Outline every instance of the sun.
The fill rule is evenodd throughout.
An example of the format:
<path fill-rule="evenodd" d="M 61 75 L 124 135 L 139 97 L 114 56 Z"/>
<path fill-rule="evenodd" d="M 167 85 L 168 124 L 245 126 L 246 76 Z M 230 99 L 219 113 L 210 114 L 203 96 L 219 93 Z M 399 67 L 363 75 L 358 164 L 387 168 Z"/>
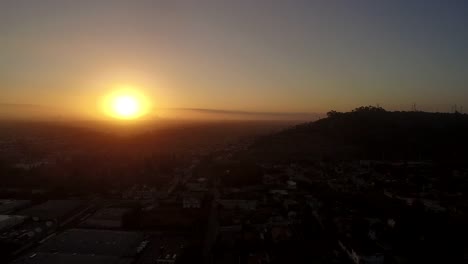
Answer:
<path fill-rule="evenodd" d="M 134 118 L 137 116 L 141 109 L 140 110 L 140 105 L 137 99 L 131 96 L 127 95 L 122 95 L 124 96 L 119 96 L 114 99 L 112 103 L 113 110 L 117 116 L 128 119 L 130 118 Z"/>
<path fill-rule="evenodd" d="M 149 113 L 150 108 L 149 103 L 146 97 L 140 92 L 134 89 L 125 89 L 123 90 L 117 90 L 107 95 L 104 100 L 104 112 L 109 116 L 118 119 L 123 119 L 127 120 L 136 119 L 141 117 Z"/>

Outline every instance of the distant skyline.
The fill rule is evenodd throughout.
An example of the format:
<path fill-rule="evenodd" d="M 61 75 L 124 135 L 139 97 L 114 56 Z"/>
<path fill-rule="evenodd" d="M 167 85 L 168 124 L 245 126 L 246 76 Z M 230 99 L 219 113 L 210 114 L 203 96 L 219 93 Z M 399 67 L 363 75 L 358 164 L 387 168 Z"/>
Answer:
<path fill-rule="evenodd" d="M 61 109 L 84 116 L 100 116 L 97 112 L 99 100 L 119 85 L 129 85 L 145 94 L 156 109 L 193 109 L 239 113 L 271 113 L 280 114 L 322 113 L 332 109 L 346 111 L 362 105 L 380 105 L 391 110 L 409 110 L 414 102 L 421 109 L 429 111 L 450 111 L 451 105 L 468 106 L 468 1 L 392 0 L 383 1 L 361 0 L 299 0 L 293 1 L 267 0 L 203 0 L 197 1 L 185 0 L 138 1 L 110 0 L 83 1 L 61 0 L 2 0 L 0 4 L 0 104 L 28 104 Z"/>

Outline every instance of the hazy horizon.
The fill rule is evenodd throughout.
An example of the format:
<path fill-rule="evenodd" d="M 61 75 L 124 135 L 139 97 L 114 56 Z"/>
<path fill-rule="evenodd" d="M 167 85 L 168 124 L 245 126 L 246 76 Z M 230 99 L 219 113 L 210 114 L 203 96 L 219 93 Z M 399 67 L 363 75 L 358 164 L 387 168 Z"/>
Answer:
<path fill-rule="evenodd" d="M 327 116 L 327 112 L 335 109 L 330 109 L 325 112 L 263 112 L 220 109 L 192 108 L 153 108 L 140 120 L 144 121 L 188 121 L 192 120 L 197 121 L 281 121 L 298 123 L 315 121 Z M 113 121 L 109 118 L 100 113 L 93 115 L 84 115 L 81 113 L 69 111 L 59 107 L 47 106 L 36 104 L 26 104 L 0 103 L 0 120 L 34 120 L 38 121 L 45 120 L 49 121 L 54 120 L 62 121 L 67 120 L 74 121 Z M 414 104 L 409 105 L 404 105 L 399 108 L 390 109 L 383 107 L 389 111 L 415 111 L 449 113 L 456 111 L 461 113 L 465 113 L 464 109 L 462 105 L 441 105 L 430 108 Z M 344 110 L 345 112 L 350 111 L 360 106 Z"/>
<path fill-rule="evenodd" d="M 277 112 L 254 112 L 233 110 L 219 109 L 189 108 L 166 108 L 162 109 L 153 109 L 146 116 L 142 117 L 143 121 L 172 120 L 187 121 L 191 120 L 198 121 L 252 121 L 283 121 L 300 122 L 313 121 L 325 116 L 327 113 Z M 29 104 L 16 104 L 0 103 L 0 120 L 63 120 L 102 121 L 109 121 L 108 117 L 96 115 L 97 116 L 85 116 L 78 113 L 64 112 L 60 107 L 49 107 L 41 105 Z"/>
<path fill-rule="evenodd" d="M 466 84 L 468 80 L 468 33 L 464 27 L 468 22 L 468 5 L 462 1 L 441 2 L 437 1 L 287 1 L 91 1 L 15 1 L 8 0 L 0 2 L 0 32 L 2 40 L 0 44 L 0 86 L 2 103 L 38 105 L 49 108 L 60 109 L 66 114 L 97 118 L 102 116 L 99 106 L 103 98 L 123 84 L 142 92 L 154 109 L 200 109 L 236 112 L 246 117 L 253 115 L 244 113 L 299 113 L 324 113 L 332 109 L 346 111 L 362 105 L 380 105 L 389 110 L 410 110 L 413 103 L 425 111 L 450 111 L 452 105 L 463 106 L 468 99 Z"/>

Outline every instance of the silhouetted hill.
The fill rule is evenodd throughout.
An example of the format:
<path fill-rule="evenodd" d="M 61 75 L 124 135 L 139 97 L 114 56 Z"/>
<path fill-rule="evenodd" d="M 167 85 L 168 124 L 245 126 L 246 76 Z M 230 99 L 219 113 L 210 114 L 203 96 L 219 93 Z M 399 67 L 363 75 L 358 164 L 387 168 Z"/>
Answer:
<path fill-rule="evenodd" d="M 250 148 L 250 154 L 267 159 L 290 159 L 290 160 L 323 158 L 328 159 L 362 159 L 425 160 L 446 160 L 457 161 L 466 160 L 468 156 L 468 115 L 457 113 L 398 112 L 389 112 L 377 107 L 361 107 L 351 112 L 339 113 L 334 111 L 328 112 L 328 117 L 315 122 L 302 124 L 274 135 L 261 138 Z"/>

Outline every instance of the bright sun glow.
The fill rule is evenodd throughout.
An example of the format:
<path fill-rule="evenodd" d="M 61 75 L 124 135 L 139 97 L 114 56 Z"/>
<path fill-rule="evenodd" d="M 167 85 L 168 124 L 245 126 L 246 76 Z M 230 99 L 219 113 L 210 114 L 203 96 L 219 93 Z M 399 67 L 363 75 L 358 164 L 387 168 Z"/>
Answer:
<path fill-rule="evenodd" d="M 138 92 L 133 89 L 122 89 L 114 92 L 110 94 L 105 98 L 104 105 L 104 111 L 110 116 L 114 118 L 123 119 L 136 119 L 148 113 L 150 108 L 148 101 L 142 94 Z"/>
<path fill-rule="evenodd" d="M 114 99 L 113 105 L 113 109 L 117 115 L 123 118 L 131 118 L 136 116 L 140 110 L 140 106 L 138 101 L 136 98 L 129 96 L 119 96 Z"/>

